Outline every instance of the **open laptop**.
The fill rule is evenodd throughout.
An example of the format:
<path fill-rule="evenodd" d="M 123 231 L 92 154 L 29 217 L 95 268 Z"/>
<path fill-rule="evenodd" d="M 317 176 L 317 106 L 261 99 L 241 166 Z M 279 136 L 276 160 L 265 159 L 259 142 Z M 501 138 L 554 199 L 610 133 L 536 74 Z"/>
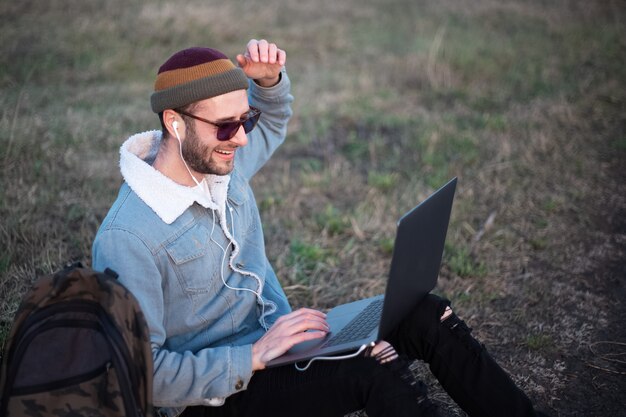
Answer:
<path fill-rule="evenodd" d="M 326 318 L 331 330 L 324 338 L 305 342 L 296 345 L 283 355 L 269 362 L 266 366 L 270 367 L 314 359 L 320 359 L 356 351 L 374 341 L 383 339 L 407 316 L 417 303 L 435 287 L 439 272 L 457 181 L 457 177 L 453 179 L 399 219 L 391 264 L 385 294 L 356 301 L 338 306 L 329 311 Z"/>

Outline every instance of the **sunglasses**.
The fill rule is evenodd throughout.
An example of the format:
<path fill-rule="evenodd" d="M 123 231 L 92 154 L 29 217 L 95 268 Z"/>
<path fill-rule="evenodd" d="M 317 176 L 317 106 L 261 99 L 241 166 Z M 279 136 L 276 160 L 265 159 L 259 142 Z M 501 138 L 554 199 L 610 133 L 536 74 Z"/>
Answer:
<path fill-rule="evenodd" d="M 239 120 L 235 121 L 217 122 L 213 122 L 182 110 L 175 110 L 179 113 L 189 117 L 212 125 L 217 127 L 217 134 L 216 136 L 219 141 L 224 141 L 231 140 L 242 125 L 246 134 L 254 129 L 260 117 L 261 113 L 259 109 L 250 106 L 250 110 Z"/>

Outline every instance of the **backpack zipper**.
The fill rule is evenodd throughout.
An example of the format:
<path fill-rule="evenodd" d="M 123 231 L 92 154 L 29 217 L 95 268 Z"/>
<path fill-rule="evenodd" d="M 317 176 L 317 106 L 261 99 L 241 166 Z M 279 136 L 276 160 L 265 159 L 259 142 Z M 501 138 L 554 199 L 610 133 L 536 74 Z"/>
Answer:
<path fill-rule="evenodd" d="M 112 363 L 109 361 L 103 365 L 88 372 L 75 376 L 41 384 L 32 385 L 16 388 L 12 388 L 9 394 L 18 396 L 34 394 L 42 392 L 64 388 L 73 385 L 79 384 L 83 382 L 88 381 L 104 373 L 108 373 Z"/>

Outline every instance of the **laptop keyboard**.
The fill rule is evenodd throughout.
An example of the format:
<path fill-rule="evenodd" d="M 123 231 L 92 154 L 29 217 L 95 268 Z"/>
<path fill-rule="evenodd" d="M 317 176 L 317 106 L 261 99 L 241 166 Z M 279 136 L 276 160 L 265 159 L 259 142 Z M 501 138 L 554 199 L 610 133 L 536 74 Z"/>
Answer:
<path fill-rule="evenodd" d="M 328 347 L 360 339 L 366 337 L 379 323 L 384 299 L 380 298 L 371 302 L 362 312 L 353 319 L 337 334 L 329 339 L 324 345 L 324 347 Z"/>

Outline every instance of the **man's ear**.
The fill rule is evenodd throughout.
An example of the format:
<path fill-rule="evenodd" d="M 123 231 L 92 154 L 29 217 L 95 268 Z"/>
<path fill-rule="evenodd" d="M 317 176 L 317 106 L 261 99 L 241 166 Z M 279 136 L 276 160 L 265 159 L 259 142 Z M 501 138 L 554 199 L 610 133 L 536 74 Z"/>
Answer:
<path fill-rule="evenodd" d="M 185 126 L 183 121 L 179 114 L 173 110 L 169 109 L 163 110 L 163 122 L 170 136 L 171 136 L 180 140 L 185 137 Z"/>

